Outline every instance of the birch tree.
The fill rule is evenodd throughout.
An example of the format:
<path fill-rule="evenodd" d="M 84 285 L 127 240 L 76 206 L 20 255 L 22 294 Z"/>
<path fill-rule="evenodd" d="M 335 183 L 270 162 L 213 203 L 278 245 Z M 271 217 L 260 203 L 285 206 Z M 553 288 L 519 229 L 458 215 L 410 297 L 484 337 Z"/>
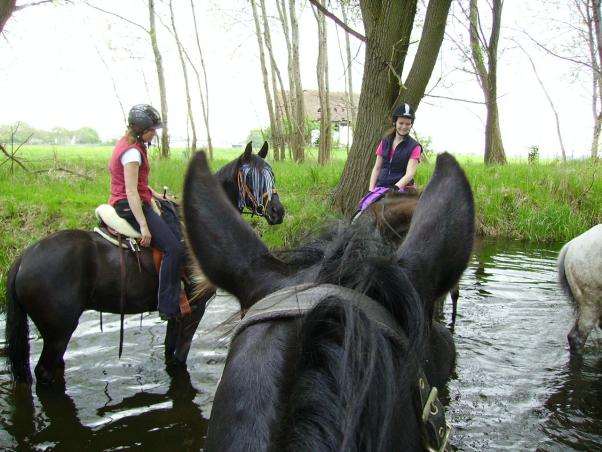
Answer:
<path fill-rule="evenodd" d="M 314 6 L 313 12 L 317 22 L 318 30 L 318 49 L 317 72 L 318 90 L 320 109 L 320 136 L 319 143 L 318 164 L 323 165 L 330 160 L 331 146 L 331 121 L 329 84 L 328 77 L 327 31 L 325 17 L 317 11 Z"/>
<path fill-rule="evenodd" d="M 296 6 L 296 0 L 288 0 L 288 9 L 286 0 L 277 0 L 276 4 L 281 22 L 287 48 L 288 60 L 289 94 L 290 122 L 291 132 L 289 141 L 293 158 L 295 162 L 300 162 L 304 161 L 304 128 L 305 118 L 303 92 L 300 71 L 299 42 L 299 37 Z"/>
<path fill-rule="evenodd" d="M 192 135 L 192 140 L 190 146 L 191 155 L 196 152 L 197 138 L 191 99 L 186 61 L 184 57 L 184 50 L 177 31 L 173 8 L 173 1 L 169 0 L 169 5 L 171 24 L 172 29 L 177 48 L 182 70 L 184 81 L 184 85 L 187 108 L 187 116 Z"/>
<path fill-rule="evenodd" d="M 168 118 L 167 97 L 162 59 L 157 40 L 157 33 L 155 21 L 155 13 L 154 0 L 148 0 L 149 19 L 150 27 L 149 31 L 155 62 L 159 86 L 160 95 L 161 113 L 163 125 L 161 139 L 161 156 L 168 159 L 170 152 L 169 139 Z"/>

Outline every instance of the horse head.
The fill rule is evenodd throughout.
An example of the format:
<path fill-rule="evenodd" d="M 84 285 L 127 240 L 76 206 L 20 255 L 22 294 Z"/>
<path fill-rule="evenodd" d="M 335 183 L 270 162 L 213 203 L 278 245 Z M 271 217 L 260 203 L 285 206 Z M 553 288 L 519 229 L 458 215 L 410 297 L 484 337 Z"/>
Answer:
<path fill-rule="evenodd" d="M 260 151 L 254 155 L 252 151 L 252 142 L 249 142 L 246 147 L 244 153 L 236 160 L 226 165 L 217 172 L 216 176 L 221 183 L 231 202 L 237 206 L 240 212 L 247 213 L 264 217 L 269 224 L 273 225 L 282 223 L 285 211 L 276 190 L 275 177 L 270 164 L 265 160 L 268 150 L 268 143 L 265 141 Z"/>

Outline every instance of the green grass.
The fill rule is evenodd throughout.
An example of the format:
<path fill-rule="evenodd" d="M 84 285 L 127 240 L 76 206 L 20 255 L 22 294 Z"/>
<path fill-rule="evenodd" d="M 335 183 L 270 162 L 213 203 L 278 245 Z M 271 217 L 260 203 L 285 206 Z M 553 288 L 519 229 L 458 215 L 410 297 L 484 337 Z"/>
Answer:
<path fill-rule="evenodd" d="M 477 233 L 483 236 L 543 242 L 564 242 L 602 221 L 600 202 L 602 198 L 602 181 L 600 165 L 587 161 L 526 163 L 522 161 L 512 161 L 508 165 L 485 167 L 477 157 L 458 157 L 474 190 Z M 21 148 L 16 156 L 25 163 L 29 173 L 0 157 L 0 292 L 0 306 L 4 305 L 6 276 L 10 264 L 29 244 L 55 231 L 70 228 L 92 229 L 95 224 L 94 208 L 108 199 L 109 180 L 107 167 L 112 147 L 40 147 L 32 146 Z M 307 152 L 307 161 L 300 165 L 287 161 L 272 162 L 279 194 L 287 213 L 283 225 L 271 227 L 261 218 L 246 216 L 270 248 L 291 247 L 303 238 L 316 232 L 327 218 L 337 215 L 332 206 L 332 194 L 342 172 L 346 155 L 344 150 L 335 152 L 331 163 L 322 167 L 316 163 L 315 149 Z M 165 184 L 180 200 L 187 159 L 183 151 L 175 149 L 170 160 L 158 160 L 155 150 L 151 151 L 152 167 L 150 183 L 159 192 Z M 214 171 L 241 154 L 243 149 L 217 149 L 211 166 Z M 432 174 L 435 158 L 420 165 L 416 179 L 419 187 L 424 188 Z"/>

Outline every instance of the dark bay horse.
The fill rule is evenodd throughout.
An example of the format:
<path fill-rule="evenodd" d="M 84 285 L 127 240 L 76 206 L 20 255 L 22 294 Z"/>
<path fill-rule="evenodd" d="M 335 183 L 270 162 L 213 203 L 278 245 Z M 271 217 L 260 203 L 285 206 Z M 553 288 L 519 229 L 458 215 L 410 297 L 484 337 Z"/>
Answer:
<path fill-rule="evenodd" d="M 445 445 L 448 433 L 434 387 L 444 386 L 451 372 L 454 355 L 452 335 L 429 317 L 435 301 L 454 286 L 467 266 L 472 249 L 474 230 L 474 206 L 472 192 L 463 172 L 451 154 L 439 155 L 435 171 L 413 214 L 405 239 L 397 249 L 373 225 L 340 223 L 322 236 L 295 250 L 272 253 L 246 222 L 242 221 L 211 174 L 203 152 L 191 160 L 184 187 L 184 216 L 189 244 L 205 275 L 212 283 L 236 296 L 245 316 L 234 332 L 223 374 L 214 398 L 206 443 L 206 451 L 271 450 L 344 451 L 438 450 Z"/>
<path fill-rule="evenodd" d="M 25 250 L 10 268 L 7 281 L 7 297 L 6 340 L 8 344 L 8 364 L 15 380 L 28 382 L 32 380 L 29 362 L 29 328 L 27 316 L 32 319 L 43 339 L 43 350 L 34 371 L 38 382 L 44 384 L 52 382 L 57 370 L 64 367 L 63 354 L 84 310 L 114 313 L 121 313 L 122 278 L 119 249 L 94 232 L 79 230 L 65 230 L 53 234 L 35 243 Z M 258 215 L 264 216 L 269 224 L 281 224 L 284 214 L 284 209 L 275 190 L 274 176 L 270 166 L 264 159 L 267 153 L 267 142 L 257 155 L 253 154 L 250 142 L 241 157 L 227 164 L 215 176 L 229 196 L 227 201 L 238 210 L 248 209 Z M 158 279 L 150 250 L 144 249 L 139 253 L 140 269 L 137 256 L 129 252 L 123 253 L 127 279 L 123 313 L 127 314 L 157 311 Z M 206 302 L 215 292 L 215 288 L 203 281 L 201 275 L 195 295 L 196 308 L 192 314 L 179 321 L 168 321 L 165 340 L 165 357 L 168 364 L 185 365 L 192 338 L 205 309 Z"/>

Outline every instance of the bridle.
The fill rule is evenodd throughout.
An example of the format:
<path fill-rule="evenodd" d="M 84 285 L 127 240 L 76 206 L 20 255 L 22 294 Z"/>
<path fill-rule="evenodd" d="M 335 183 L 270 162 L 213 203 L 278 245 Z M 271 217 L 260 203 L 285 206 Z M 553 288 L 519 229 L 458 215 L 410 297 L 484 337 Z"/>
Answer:
<path fill-rule="evenodd" d="M 258 301 L 242 314 L 242 319 L 233 331 L 232 340 L 250 325 L 270 321 L 302 317 L 312 309 L 323 299 L 330 296 L 335 296 L 344 298 L 357 309 L 362 311 L 373 323 L 392 340 L 402 347 L 407 347 L 408 340 L 395 318 L 382 305 L 371 298 L 346 287 L 332 284 L 307 284 L 307 283 L 281 289 Z M 419 367 L 414 399 L 416 413 L 419 421 L 424 450 L 428 452 L 445 452 L 450 450 L 449 439 L 451 427 L 446 421 L 443 406 L 439 400 L 437 387 L 431 387 L 422 367 Z"/>
<path fill-rule="evenodd" d="M 275 179 L 270 166 L 266 161 L 264 168 L 258 168 L 248 164 L 244 164 L 239 168 L 237 176 L 238 192 L 239 192 L 238 207 L 241 213 L 265 217 L 270 203 L 273 197 L 277 192 L 275 188 Z M 252 188 L 250 188 L 246 181 L 250 175 Z M 244 210 L 247 207 L 248 211 Z"/>

